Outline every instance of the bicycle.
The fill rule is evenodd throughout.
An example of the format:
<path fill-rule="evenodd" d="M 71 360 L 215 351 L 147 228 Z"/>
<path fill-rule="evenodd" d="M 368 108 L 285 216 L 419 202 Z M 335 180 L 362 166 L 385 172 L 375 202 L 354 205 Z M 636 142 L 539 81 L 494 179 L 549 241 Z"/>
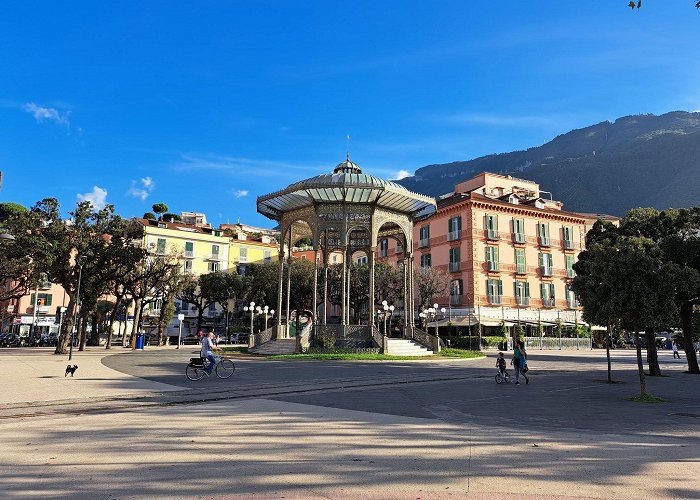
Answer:
<path fill-rule="evenodd" d="M 495 380 L 497 384 L 500 384 L 504 382 L 509 384 L 510 378 L 510 377 L 507 371 L 503 371 L 503 376 L 499 371 L 495 376 Z"/>
<path fill-rule="evenodd" d="M 207 373 L 210 361 L 206 358 L 199 357 L 195 358 L 190 358 L 190 361 L 186 367 L 186 375 L 189 380 L 193 381 L 197 381 L 204 377 Z M 222 357 L 218 357 L 214 371 L 220 379 L 227 379 L 231 377 L 235 371 L 235 366 L 232 360 Z"/>

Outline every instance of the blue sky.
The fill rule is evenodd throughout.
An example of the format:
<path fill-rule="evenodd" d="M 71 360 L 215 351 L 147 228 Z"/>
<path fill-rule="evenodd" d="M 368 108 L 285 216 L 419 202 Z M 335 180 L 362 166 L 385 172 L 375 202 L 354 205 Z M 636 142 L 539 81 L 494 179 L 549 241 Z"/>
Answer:
<path fill-rule="evenodd" d="M 700 62 L 696 48 L 700 16 L 690 0 L 646 0 L 641 11 L 630 11 L 624 0 L 556 1 L 366 1 L 233 1 L 7 2 L 0 17 L 0 170 L 5 173 L 0 199 L 30 205 L 47 196 L 57 197 L 67 212 L 81 198 L 114 205 L 122 216 L 140 216 L 156 202 L 165 202 L 173 212 L 201 211 L 215 224 L 231 220 L 270 227 L 273 223 L 255 212 L 255 198 L 302 179 L 328 172 L 345 157 L 347 133 L 351 135 L 351 157 L 366 173 L 394 179 L 423 166 L 537 146 L 568 130 L 624 115 L 700 109 Z"/>

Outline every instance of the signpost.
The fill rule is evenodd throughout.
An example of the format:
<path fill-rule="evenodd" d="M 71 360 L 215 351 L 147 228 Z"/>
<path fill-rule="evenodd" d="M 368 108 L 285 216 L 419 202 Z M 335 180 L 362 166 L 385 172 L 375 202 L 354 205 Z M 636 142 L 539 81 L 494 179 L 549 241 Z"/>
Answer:
<path fill-rule="evenodd" d="M 178 344 L 177 349 L 179 349 L 181 344 L 182 325 L 182 321 L 183 321 L 185 316 L 182 312 L 178 314 L 179 325 Z"/>

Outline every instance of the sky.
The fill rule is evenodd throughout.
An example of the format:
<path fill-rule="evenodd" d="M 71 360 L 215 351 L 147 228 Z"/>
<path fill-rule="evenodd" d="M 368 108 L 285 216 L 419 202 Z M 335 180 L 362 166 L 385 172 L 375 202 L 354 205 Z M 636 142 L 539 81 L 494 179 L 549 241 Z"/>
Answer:
<path fill-rule="evenodd" d="M 108 202 L 123 217 L 142 216 L 155 203 L 166 203 L 172 212 L 204 212 L 212 225 L 236 221 L 269 228 L 276 224 L 256 212 L 256 198 L 303 179 L 330 172 L 349 155 L 368 174 L 390 179 L 403 178 L 423 166 L 538 146 L 569 130 L 632 114 L 700 110 L 700 59 L 695 51 L 700 17 L 693 0 L 645 0 L 642 10 L 630 10 L 625 0 L 553 1 L 318 1 L 308 0 L 59 2 L 30 0 L 5 2 L 0 20 L 0 170 L 4 175 L 0 199 L 29 206 L 46 197 L 57 197 L 66 215 L 82 199 L 101 207 Z"/>

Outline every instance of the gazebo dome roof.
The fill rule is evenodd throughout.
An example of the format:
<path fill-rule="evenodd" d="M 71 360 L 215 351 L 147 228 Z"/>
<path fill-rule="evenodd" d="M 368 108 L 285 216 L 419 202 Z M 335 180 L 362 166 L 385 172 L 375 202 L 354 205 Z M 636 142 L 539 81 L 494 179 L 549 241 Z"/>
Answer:
<path fill-rule="evenodd" d="M 368 204 L 415 216 L 434 211 L 436 203 L 434 198 L 412 192 L 399 184 L 363 173 L 358 165 L 347 159 L 335 167 L 332 174 L 323 174 L 291 184 L 287 188 L 258 198 L 257 203 L 258 212 L 274 220 L 279 220 L 282 214 L 289 211 L 312 206 L 318 203 L 345 203 Z"/>

